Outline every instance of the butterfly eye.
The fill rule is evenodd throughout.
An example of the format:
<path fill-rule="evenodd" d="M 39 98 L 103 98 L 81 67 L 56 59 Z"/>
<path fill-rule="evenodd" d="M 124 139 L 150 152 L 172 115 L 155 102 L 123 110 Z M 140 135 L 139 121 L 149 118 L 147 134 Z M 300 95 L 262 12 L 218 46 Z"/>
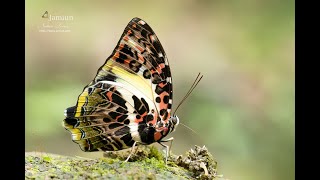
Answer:
<path fill-rule="evenodd" d="M 173 124 L 176 124 L 177 122 L 176 118 L 173 118 L 172 120 Z"/>
<path fill-rule="evenodd" d="M 173 124 L 175 125 L 179 124 L 179 118 L 177 116 L 173 116 L 172 119 Z"/>

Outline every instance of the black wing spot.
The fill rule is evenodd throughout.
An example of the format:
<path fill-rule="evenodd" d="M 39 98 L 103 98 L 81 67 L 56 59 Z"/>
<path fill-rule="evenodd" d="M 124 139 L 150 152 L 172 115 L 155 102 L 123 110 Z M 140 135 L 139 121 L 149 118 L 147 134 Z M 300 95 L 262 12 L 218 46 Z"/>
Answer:
<path fill-rule="evenodd" d="M 125 44 L 123 48 L 121 49 L 121 53 L 122 52 L 129 55 L 129 56 L 134 57 L 134 56 L 133 52 L 132 52 L 130 47 L 126 44 Z"/>
<path fill-rule="evenodd" d="M 122 64 L 124 63 L 124 60 L 120 58 L 118 58 L 117 57 L 116 62 L 118 62 Z"/>
<path fill-rule="evenodd" d="M 139 114 L 145 114 L 143 113 L 147 112 L 147 107 L 149 110 L 149 107 L 148 106 L 143 106 L 143 104 L 144 102 L 144 105 L 147 104 L 143 98 L 142 97 L 142 101 L 141 101 L 134 95 L 133 94 L 132 98 L 134 101 L 134 108 L 136 109 Z"/>
<path fill-rule="evenodd" d="M 142 103 L 143 103 L 146 108 L 147 112 L 149 112 L 149 106 L 147 102 L 146 102 L 144 98 L 141 98 Z"/>
<path fill-rule="evenodd" d="M 116 110 L 117 112 L 125 114 L 129 112 L 124 109 L 120 107 L 119 106 Z"/>
<path fill-rule="evenodd" d="M 147 38 L 147 31 L 143 29 L 141 30 L 141 34 L 146 40 Z"/>
<path fill-rule="evenodd" d="M 88 94 L 91 94 L 94 89 L 95 88 L 89 87 L 88 90 Z"/>
<path fill-rule="evenodd" d="M 107 118 L 103 118 L 103 121 L 107 123 L 111 122 L 111 119 Z"/>
<path fill-rule="evenodd" d="M 151 78 L 151 75 L 149 70 L 147 68 L 145 71 L 144 69 L 143 76 L 144 78 L 149 79 Z"/>
<path fill-rule="evenodd" d="M 132 147 L 134 143 L 134 140 L 133 142 L 132 137 L 130 133 L 127 134 L 120 138 L 122 141 L 123 139 L 123 141 L 127 146 Z"/>
<path fill-rule="evenodd" d="M 96 76 L 99 77 L 95 80 L 98 81 L 113 81 L 113 83 L 116 79 L 116 76 L 115 76 L 112 74 L 109 73 L 103 76 L 99 75 L 101 76 Z M 106 89 L 107 89 L 111 86 L 104 83 L 99 83 L 99 85 L 97 83 L 97 88 L 100 88 L 103 86 L 101 85 L 107 86 L 103 88 Z M 98 86 L 100 85 L 100 87 Z"/>
<path fill-rule="evenodd" d="M 120 113 L 116 112 L 110 112 L 109 114 L 112 119 L 116 119 L 119 115 L 122 115 Z"/>
<path fill-rule="evenodd" d="M 165 92 L 163 91 L 169 92 L 169 83 L 167 83 L 162 89 L 158 84 L 156 87 L 155 92 L 159 95 L 163 92 Z"/>
<path fill-rule="evenodd" d="M 167 95 L 166 94 L 163 98 L 163 102 L 166 104 L 170 103 L 169 102 L 169 96 Z"/>
<path fill-rule="evenodd" d="M 123 59 L 127 59 L 127 55 L 123 54 L 124 53 L 119 53 L 119 58 L 125 60 Z"/>
<path fill-rule="evenodd" d="M 118 91 L 113 93 L 112 94 L 112 102 L 113 102 L 126 109 L 127 109 L 126 104 L 125 106 L 126 101 L 121 97 L 119 92 Z"/>
<path fill-rule="evenodd" d="M 129 123 L 130 125 L 130 120 L 128 119 L 127 118 L 124 122 L 124 124 L 128 125 Z"/>
<path fill-rule="evenodd" d="M 148 122 L 153 120 L 154 119 L 153 115 L 149 114 L 145 116 L 144 117 L 143 119 L 145 123 L 149 123 Z"/>
<path fill-rule="evenodd" d="M 71 106 L 73 107 L 68 107 L 66 110 L 66 117 L 74 117 L 76 109 L 76 106 Z"/>
<path fill-rule="evenodd" d="M 123 124 L 119 123 L 113 123 L 108 126 L 110 130 L 111 129 L 112 129 L 123 126 Z"/>
<path fill-rule="evenodd" d="M 124 115 L 120 116 L 117 120 L 119 122 L 123 122 L 128 116 L 129 115 Z"/>
<path fill-rule="evenodd" d="M 75 127 L 76 124 L 78 124 L 78 120 L 73 118 L 66 118 L 64 121 L 69 125 L 71 125 Z"/>
<path fill-rule="evenodd" d="M 160 115 L 162 116 L 168 111 L 165 109 L 161 109 L 160 111 Z"/>
<path fill-rule="evenodd" d="M 166 66 L 162 69 L 162 73 L 163 71 L 166 76 L 167 77 L 171 77 L 171 74 L 170 69 L 168 65 L 164 65 Z"/>
<path fill-rule="evenodd" d="M 138 71 L 139 73 L 139 69 L 140 69 L 142 65 L 138 62 L 134 60 L 132 60 L 131 62 L 130 60 L 129 67 L 132 71 L 133 71 L 137 73 Z"/>
<path fill-rule="evenodd" d="M 162 80 L 160 76 L 158 75 L 160 74 L 155 73 L 153 75 L 152 73 L 153 80 L 152 78 L 152 83 L 155 84 L 159 84 Z"/>
<path fill-rule="evenodd" d="M 116 131 L 115 130 L 115 135 L 118 136 L 129 133 L 130 132 L 130 128 L 126 126 L 125 126 L 120 129 Z"/>

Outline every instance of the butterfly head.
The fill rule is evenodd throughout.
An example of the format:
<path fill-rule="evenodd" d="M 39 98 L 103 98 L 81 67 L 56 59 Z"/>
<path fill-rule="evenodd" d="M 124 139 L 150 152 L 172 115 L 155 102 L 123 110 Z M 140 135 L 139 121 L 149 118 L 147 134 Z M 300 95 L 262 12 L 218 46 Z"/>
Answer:
<path fill-rule="evenodd" d="M 174 132 L 176 128 L 179 124 L 179 119 L 177 115 L 172 115 L 174 116 L 171 116 L 169 120 L 170 126 L 170 132 Z"/>

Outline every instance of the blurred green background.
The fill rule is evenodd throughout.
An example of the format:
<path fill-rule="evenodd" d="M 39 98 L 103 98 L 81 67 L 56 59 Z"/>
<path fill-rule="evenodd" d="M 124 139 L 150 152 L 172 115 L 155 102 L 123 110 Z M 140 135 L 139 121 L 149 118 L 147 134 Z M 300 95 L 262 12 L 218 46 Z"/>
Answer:
<path fill-rule="evenodd" d="M 60 1 L 26 1 L 26 128 L 25 151 L 40 151 L 67 155 L 87 157 L 100 157 L 102 153 L 86 153 L 81 151 L 76 144 L 71 141 L 70 135 L 61 125 L 64 118 L 63 112 L 65 108 L 75 105 L 77 98 L 84 86 L 94 78 L 97 70 L 111 53 L 128 22 L 134 17 L 141 17 L 153 28 L 160 40 L 167 54 L 171 67 L 174 89 L 174 109 L 190 87 L 199 71 L 205 76 L 194 92 L 177 112 L 181 122 L 192 128 L 197 134 L 180 125 L 172 135 L 175 139 L 172 151 L 176 154 L 183 153 L 196 145 L 206 145 L 218 162 L 218 172 L 229 179 L 246 180 L 294 179 L 294 48 L 294 0 L 260 0 L 220 0 L 132 1 Z M 73 16 L 74 20 L 58 24 L 49 24 L 47 19 L 41 17 L 45 11 L 53 15 L 64 15 Z M 39 32 L 40 29 L 48 28 L 48 24 L 57 27 L 63 25 L 71 32 Z"/>

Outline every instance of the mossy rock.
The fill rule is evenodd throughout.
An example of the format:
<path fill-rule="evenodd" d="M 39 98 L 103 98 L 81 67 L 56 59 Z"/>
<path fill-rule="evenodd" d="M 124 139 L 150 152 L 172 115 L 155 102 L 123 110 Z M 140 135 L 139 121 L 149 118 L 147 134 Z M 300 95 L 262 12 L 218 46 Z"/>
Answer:
<path fill-rule="evenodd" d="M 157 150 L 157 148 L 153 146 L 139 146 L 131 157 L 128 162 L 123 162 L 128 156 L 131 150 L 104 153 L 104 157 L 96 159 L 89 159 L 78 157 L 72 157 L 52 154 L 41 152 L 26 152 L 25 157 L 25 178 L 28 179 L 161 179 L 217 179 L 222 177 L 217 174 L 217 163 L 205 147 L 194 146 L 196 147 L 190 150 L 184 155 L 179 155 L 179 156 L 171 154 L 168 160 L 168 165 L 165 164 L 163 153 Z"/>

